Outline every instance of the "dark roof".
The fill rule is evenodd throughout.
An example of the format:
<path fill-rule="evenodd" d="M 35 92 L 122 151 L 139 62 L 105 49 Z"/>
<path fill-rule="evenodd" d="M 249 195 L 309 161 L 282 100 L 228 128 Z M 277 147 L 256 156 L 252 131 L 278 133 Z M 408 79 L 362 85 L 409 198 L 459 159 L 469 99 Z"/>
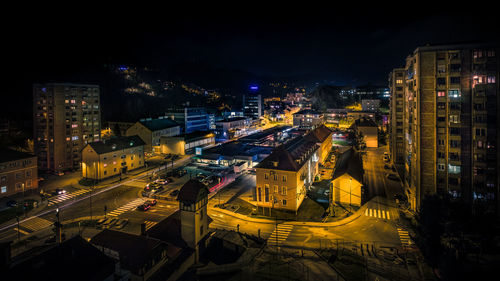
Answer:
<path fill-rule="evenodd" d="M 179 126 L 179 124 L 173 120 L 169 118 L 165 118 L 161 119 L 155 119 L 143 121 L 138 121 L 147 128 L 152 131 L 156 131 L 160 130 L 177 126 Z"/>
<path fill-rule="evenodd" d="M 239 139 L 241 141 L 247 141 L 252 142 L 262 140 L 276 133 L 282 132 L 286 130 L 292 128 L 289 126 L 276 126 L 278 127 L 274 127 L 264 130 L 264 131 L 252 134 Z"/>
<path fill-rule="evenodd" d="M 194 203 L 200 201 L 204 196 L 208 196 L 208 190 L 206 185 L 195 179 L 190 179 L 192 180 L 187 181 L 181 188 L 178 195 L 178 200 L 183 202 Z"/>
<path fill-rule="evenodd" d="M 349 175 L 361 183 L 363 182 L 363 172 L 364 174 L 362 159 L 360 154 L 357 152 L 355 152 L 352 148 L 347 150 L 343 153 L 338 156 L 336 164 L 334 169 L 334 173 L 331 180 L 333 180 L 347 173 Z"/>
<path fill-rule="evenodd" d="M 105 141 L 93 142 L 88 144 L 99 154 L 102 154 L 114 151 L 122 150 L 128 148 L 142 146 L 146 144 L 139 136 L 135 135 L 133 136 L 116 137 Z"/>
<path fill-rule="evenodd" d="M 177 257 L 182 249 L 166 242 L 158 240 L 159 239 L 143 236 L 130 234 L 118 231 L 106 229 L 102 231 L 92 238 L 91 243 L 100 246 L 113 250 L 119 253 L 122 266 L 131 270 L 137 272 L 156 255 L 163 250 L 167 250 L 167 255 L 169 259 L 173 259 Z"/>
<path fill-rule="evenodd" d="M 320 115 L 321 113 L 311 109 L 305 109 L 303 110 L 302 110 L 293 114 L 294 115 L 309 114 L 311 114 Z"/>
<path fill-rule="evenodd" d="M 243 120 L 250 119 L 247 117 L 229 117 L 231 118 L 226 118 L 215 122 L 218 122 L 216 123 L 221 122 L 230 122 Z"/>
<path fill-rule="evenodd" d="M 378 127 L 374 120 L 370 118 L 360 118 L 362 119 L 358 119 L 355 121 L 355 125 L 359 127 Z"/>
<path fill-rule="evenodd" d="M 332 131 L 324 125 L 321 125 L 308 133 L 306 136 L 306 138 L 310 138 L 312 140 L 317 142 L 318 143 L 323 143 L 332 133 Z"/>
<path fill-rule="evenodd" d="M 2 273 L 2 279 L 7 280 L 48 280 L 52 281 L 57 280 L 78 280 L 92 281 L 103 280 L 113 275 L 115 271 L 115 261 L 103 253 L 79 236 L 76 236 L 42 253 L 32 257 L 27 260 L 16 265 L 6 272 L 6 274 Z"/>
<path fill-rule="evenodd" d="M 176 246 L 184 249 L 188 247 L 185 241 L 183 240 L 181 232 L 180 210 L 178 210 L 168 217 L 161 221 L 156 224 L 146 231 L 146 235 L 163 241 L 168 242 Z"/>
<path fill-rule="evenodd" d="M 317 150 L 318 146 L 314 140 L 300 136 L 278 147 L 267 157 L 261 162 L 257 166 L 257 168 L 272 169 L 290 171 L 298 171 L 308 159 L 310 154 L 311 153 Z M 277 162 L 277 166 L 273 163 Z"/>
<path fill-rule="evenodd" d="M 5 148 L 0 148 L 0 163 L 30 158 L 35 157 L 35 155 Z"/>

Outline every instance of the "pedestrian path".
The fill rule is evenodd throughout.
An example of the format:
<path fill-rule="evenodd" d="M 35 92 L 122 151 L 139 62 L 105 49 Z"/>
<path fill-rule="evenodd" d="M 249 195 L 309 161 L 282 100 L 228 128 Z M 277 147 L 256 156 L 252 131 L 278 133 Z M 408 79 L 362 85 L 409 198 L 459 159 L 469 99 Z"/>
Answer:
<path fill-rule="evenodd" d="M 398 234 L 400 238 L 401 243 L 403 246 L 404 247 L 411 246 L 413 244 L 409 235 L 408 231 L 406 231 L 400 228 L 397 228 Z"/>
<path fill-rule="evenodd" d="M 389 211 L 377 209 L 367 208 L 365 211 L 364 215 L 366 216 L 378 218 L 390 220 L 392 217 Z"/>
<path fill-rule="evenodd" d="M 19 231 L 24 234 L 27 234 L 32 233 L 36 231 L 41 230 L 53 225 L 55 223 L 53 222 L 42 218 L 36 217 L 34 217 L 30 219 L 21 223 L 20 223 L 19 227 L 20 225 Z M 15 230 L 17 231 L 17 225 Z"/>
<path fill-rule="evenodd" d="M 288 237 L 294 226 L 293 225 L 289 225 L 279 224 L 274 230 L 267 240 L 267 245 L 272 246 L 281 246 Z"/>
<path fill-rule="evenodd" d="M 58 195 L 52 198 L 48 199 L 48 206 L 51 206 L 62 202 L 66 200 L 74 198 L 78 196 L 86 193 L 90 191 L 90 189 L 80 189 L 80 190 L 70 193 L 69 193 Z"/>
<path fill-rule="evenodd" d="M 144 202 L 144 200 L 140 198 L 138 198 L 116 209 L 108 214 L 109 216 L 113 217 L 118 216 L 121 214 L 136 208 L 139 205 Z"/>
<path fill-rule="evenodd" d="M 144 222 L 146 226 L 146 231 L 150 229 L 152 227 L 158 223 L 159 222 L 150 221 L 146 221 Z"/>

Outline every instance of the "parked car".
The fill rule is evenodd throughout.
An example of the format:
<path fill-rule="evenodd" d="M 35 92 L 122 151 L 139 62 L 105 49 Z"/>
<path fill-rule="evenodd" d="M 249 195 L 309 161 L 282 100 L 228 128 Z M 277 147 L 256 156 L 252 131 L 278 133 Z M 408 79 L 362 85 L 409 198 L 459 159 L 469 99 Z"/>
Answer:
<path fill-rule="evenodd" d="M 9 207 L 17 207 L 18 205 L 17 201 L 13 200 L 10 200 L 6 202 L 6 205 Z"/>
<path fill-rule="evenodd" d="M 177 169 L 173 172 L 173 176 L 177 177 L 181 177 L 183 176 L 188 172 L 184 169 Z"/>
<path fill-rule="evenodd" d="M 168 179 L 160 178 L 158 179 L 157 180 L 156 178 L 155 183 L 158 183 L 164 185 L 168 183 L 169 182 Z"/>
<path fill-rule="evenodd" d="M 53 172 L 54 175 L 60 176 L 64 175 L 64 172 Z"/>

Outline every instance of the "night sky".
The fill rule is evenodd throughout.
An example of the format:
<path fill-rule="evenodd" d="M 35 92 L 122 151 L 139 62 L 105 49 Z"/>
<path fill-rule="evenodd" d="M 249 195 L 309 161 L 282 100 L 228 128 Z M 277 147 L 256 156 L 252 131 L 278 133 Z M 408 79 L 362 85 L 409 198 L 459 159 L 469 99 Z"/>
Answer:
<path fill-rule="evenodd" d="M 75 9 L 68 13 L 33 11 L 22 16 L 31 20 L 25 26 L 22 18 L 10 23 L 6 32 L 7 62 L 12 64 L 14 79 L 19 80 L 19 73 L 23 77 L 50 77 L 50 72 L 63 70 L 70 72 L 91 64 L 100 64 L 109 62 L 164 67 L 183 61 L 192 61 L 230 69 L 244 70 L 260 76 L 286 77 L 291 76 L 314 81 L 328 80 L 340 85 L 344 84 L 357 85 L 369 83 L 386 85 L 388 73 L 392 68 L 401 66 L 406 56 L 417 47 L 427 44 L 472 41 L 498 37 L 498 19 L 494 9 L 478 12 L 468 11 L 442 12 L 450 8 L 435 6 L 435 12 L 426 13 L 413 7 L 399 7 L 399 11 L 388 8 L 380 9 L 368 9 L 364 11 L 335 9 L 325 6 L 319 6 L 293 10 L 266 10 L 233 6 L 231 11 L 201 9 L 194 11 L 189 7 L 174 9 L 155 7 L 141 8 L 134 12 L 132 7 L 125 13 L 111 10 L 101 11 L 94 6 L 83 10 Z"/>

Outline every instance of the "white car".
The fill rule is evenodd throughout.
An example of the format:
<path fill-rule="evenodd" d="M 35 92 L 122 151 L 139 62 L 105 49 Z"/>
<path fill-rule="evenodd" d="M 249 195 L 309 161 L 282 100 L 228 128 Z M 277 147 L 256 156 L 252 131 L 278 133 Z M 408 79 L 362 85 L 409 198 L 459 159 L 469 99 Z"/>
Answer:
<path fill-rule="evenodd" d="M 155 180 L 156 183 L 160 183 L 160 184 L 164 185 L 168 183 L 168 180 L 166 179 L 162 179 L 160 178 Z"/>

